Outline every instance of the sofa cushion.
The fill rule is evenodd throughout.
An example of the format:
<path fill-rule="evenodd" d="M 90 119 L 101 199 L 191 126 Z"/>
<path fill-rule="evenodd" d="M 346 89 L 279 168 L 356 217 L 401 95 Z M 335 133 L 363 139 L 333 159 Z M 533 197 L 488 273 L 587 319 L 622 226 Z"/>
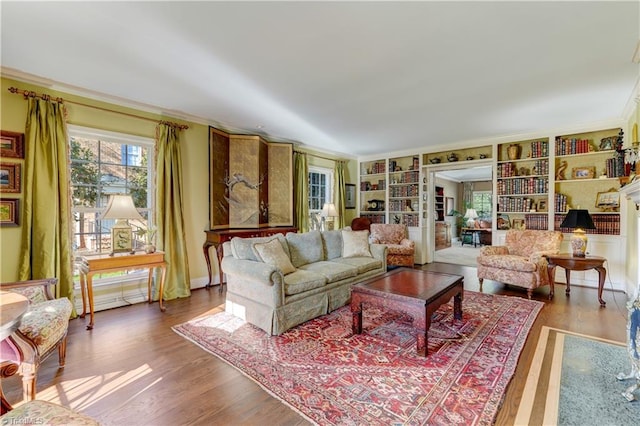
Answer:
<path fill-rule="evenodd" d="M 372 257 L 369 245 L 369 231 L 365 230 L 359 231 L 348 231 L 342 230 L 342 237 L 343 242 L 342 251 L 342 257 L 346 258 L 355 257 Z"/>
<path fill-rule="evenodd" d="M 312 231 L 305 233 L 289 233 L 285 236 L 289 246 L 290 256 L 293 266 L 297 268 L 307 264 L 324 260 L 323 257 L 323 245 L 321 235 L 319 231 Z"/>
<path fill-rule="evenodd" d="M 245 260 L 260 261 L 253 250 L 253 244 L 267 242 L 276 239 L 280 242 L 284 250 L 288 257 L 290 256 L 288 245 L 286 240 L 283 234 L 277 234 L 273 236 L 245 238 L 237 237 L 232 238 L 230 242 L 232 254 L 236 259 Z"/>
<path fill-rule="evenodd" d="M 297 269 L 296 271 L 284 277 L 284 287 L 285 295 L 289 296 L 308 291 L 314 289 L 323 287 L 327 281 L 325 277 L 315 272 L 309 271 L 302 269 Z"/>
<path fill-rule="evenodd" d="M 321 261 L 302 266 L 301 269 L 314 272 L 324 276 L 327 280 L 328 283 L 336 282 L 345 279 L 356 276 L 358 272 L 357 267 L 350 265 L 327 261 Z"/>
<path fill-rule="evenodd" d="M 373 270 L 382 268 L 382 261 L 371 257 L 352 257 L 348 258 L 335 258 L 332 262 L 344 264 L 352 266 L 357 268 L 359 274 L 361 274 Z"/>
<path fill-rule="evenodd" d="M 488 256 L 478 256 L 477 261 L 480 265 L 502 269 L 524 272 L 532 272 L 536 271 L 537 265 L 529 261 L 528 258 L 516 255 L 492 255 Z"/>
<path fill-rule="evenodd" d="M 294 272 L 296 269 L 291 263 L 289 258 L 282 247 L 281 243 L 276 238 L 263 243 L 254 243 L 252 246 L 255 252 L 256 257 L 263 262 L 276 267 L 285 275 Z"/>
<path fill-rule="evenodd" d="M 342 256 L 342 230 L 333 230 L 331 231 L 324 231 L 320 233 L 322 237 L 324 245 L 324 260 L 331 260 Z"/>

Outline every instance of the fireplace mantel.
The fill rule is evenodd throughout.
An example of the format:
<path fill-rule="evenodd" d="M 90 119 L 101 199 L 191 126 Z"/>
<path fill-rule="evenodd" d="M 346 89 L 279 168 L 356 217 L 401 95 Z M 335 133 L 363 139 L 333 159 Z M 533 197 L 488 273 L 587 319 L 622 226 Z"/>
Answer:
<path fill-rule="evenodd" d="M 640 202 L 640 175 L 632 183 L 628 184 L 623 187 L 619 189 L 619 191 L 636 204 L 636 209 L 638 209 Z"/>

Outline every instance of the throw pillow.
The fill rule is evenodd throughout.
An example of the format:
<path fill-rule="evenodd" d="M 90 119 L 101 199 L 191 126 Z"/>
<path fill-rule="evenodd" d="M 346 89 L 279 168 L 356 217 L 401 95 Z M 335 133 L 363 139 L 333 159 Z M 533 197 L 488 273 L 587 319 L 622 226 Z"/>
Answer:
<path fill-rule="evenodd" d="M 347 231 L 343 230 L 342 233 L 343 245 L 342 254 L 344 258 L 353 257 L 373 257 L 370 250 L 369 241 L 369 230 L 353 231 Z"/>
<path fill-rule="evenodd" d="M 280 243 L 277 239 L 274 239 L 265 243 L 254 243 L 252 247 L 254 249 L 256 257 L 263 262 L 276 267 L 285 275 L 296 271 L 296 268 L 292 265 L 290 260 L 286 254 Z"/>
<path fill-rule="evenodd" d="M 320 232 L 316 230 L 304 233 L 287 233 L 286 238 L 290 253 L 290 257 L 293 265 L 296 267 L 300 267 L 307 264 L 325 260 L 323 257 L 323 244 Z"/>

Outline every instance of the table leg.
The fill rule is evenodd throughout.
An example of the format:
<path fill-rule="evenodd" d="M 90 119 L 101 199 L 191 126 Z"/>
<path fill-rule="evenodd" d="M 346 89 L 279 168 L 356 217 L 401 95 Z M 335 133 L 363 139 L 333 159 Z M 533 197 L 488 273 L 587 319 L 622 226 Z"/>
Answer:
<path fill-rule="evenodd" d="M 428 331 L 430 327 L 431 323 L 431 315 L 427 307 L 425 307 L 426 312 L 425 319 L 425 328 L 423 333 L 421 329 L 418 333 L 417 338 L 417 351 L 419 355 L 424 348 L 424 356 L 427 357 L 428 355 Z"/>
<path fill-rule="evenodd" d="M 454 296 L 454 319 L 458 320 L 462 320 L 463 315 L 462 310 L 462 292 L 458 293 Z"/>
<path fill-rule="evenodd" d="M 86 285 L 84 272 L 83 274 L 81 271 L 80 276 L 80 283 L 82 300 L 82 304 L 83 308 L 82 313 L 78 316 L 83 319 L 86 315 L 86 294 L 85 289 Z"/>
<path fill-rule="evenodd" d="M 159 305 L 161 312 L 164 312 L 166 309 L 163 304 L 164 285 L 165 281 L 166 271 L 166 265 L 162 265 L 161 267 L 160 265 L 161 270 L 161 274 L 159 286 Z"/>
<path fill-rule="evenodd" d="M 204 287 L 207 289 L 212 286 L 212 278 L 211 263 L 210 258 L 209 249 L 213 244 L 207 241 L 204 242 L 203 249 L 204 255 L 207 267 L 209 280 L 206 286 Z"/>
<path fill-rule="evenodd" d="M 570 294 L 570 273 L 571 273 L 570 269 L 565 268 L 566 285 L 566 289 L 565 292 L 568 297 Z"/>
<path fill-rule="evenodd" d="M 599 266 L 595 268 L 598 272 L 599 276 L 598 293 L 598 300 L 601 306 L 604 307 L 606 306 L 606 302 L 602 299 L 602 295 L 606 276 L 606 270 L 603 266 Z"/>
<path fill-rule="evenodd" d="M 216 247 L 216 252 L 218 261 L 219 277 L 219 292 L 221 293 L 223 290 L 223 285 L 225 284 L 223 280 L 223 276 L 224 274 L 222 269 L 221 264 L 224 254 L 223 245 L 219 243 Z"/>
<path fill-rule="evenodd" d="M 362 306 L 361 302 L 351 303 L 352 319 L 352 330 L 353 334 L 360 334 L 362 331 Z"/>
<path fill-rule="evenodd" d="M 547 266 L 550 289 L 548 299 L 551 300 L 553 299 L 555 291 L 555 271 L 556 265 L 548 264 Z"/>
<path fill-rule="evenodd" d="M 87 325 L 86 329 L 89 330 L 93 329 L 94 325 L 94 303 L 92 283 L 92 274 L 90 271 L 86 276 L 87 292 L 88 296 L 88 300 L 90 315 L 90 321 L 89 325 Z"/>

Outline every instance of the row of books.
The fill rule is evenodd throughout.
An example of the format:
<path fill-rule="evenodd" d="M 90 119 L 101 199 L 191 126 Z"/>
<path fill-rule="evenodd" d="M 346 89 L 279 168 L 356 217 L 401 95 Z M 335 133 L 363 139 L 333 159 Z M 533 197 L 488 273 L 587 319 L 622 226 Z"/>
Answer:
<path fill-rule="evenodd" d="M 521 167 L 520 171 L 515 163 L 507 162 L 509 163 L 502 163 L 497 165 L 497 177 L 500 178 L 512 177 L 520 175 L 523 175 Z M 549 171 L 549 164 L 548 160 L 535 160 L 533 170 L 525 169 L 525 175 L 548 175 Z"/>
<path fill-rule="evenodd" d="M 406 212 L 417 212 L 417 204 L 412 206 L 411 200 L 389 200 L 389 210 L 392 211 L 401 212 L 405 211 Z"/>
<path fill-rule="evenodd" d="M 614 235 L 620 235 L 620 214 L 598 214 L 596 215 L 591 215 L 593 222 L 597 229 L 585 230 L 587 234 Z M 560 228 L 560 226 L 565 217 L 565 214 L 556 214 L 554 218 L 554 229 L 565 233 L 569 233 L 573 232 L 573 229 L 565 228 Z"/>
<path fill-rule="evenodd" d="M 383 214 L 369 214 L 361 213 L 360 217 L 366 218 L 370 220 L 371 223 L 385 223 L 385 215 Z"/>
<path fill-rule="evenodd" d="M 419 216 L 415 214 L 397 214 L 392 217 L 394 223 L 400 223 L 404 224 L 409 227 L 418 227 L 419 225 Z"/>
<path fill-rule="evenodd" d="M 502 197 L 498 197 L 498 212 L 528 212 L 532 209 L 536 208 L 536 201 L 532 199 L 528 198 L 518 198 Z"/>
<path fill-rule="evenodd" d="M 525 228 L 535 230 L 548 230 L 548 214 L 529 214 L 525 216 Z"/>
<path fill-rule="evenodd" d="M 606 176 L 612 178 L 610 177 L 615 177 L 628 176 L 631 168 L 629 163 L 628 167 L 625 167 L 624 158 L 621 156 L 617 156 L 614 158 L 610 158 L 606 159 L 605 168 Z"/>
<path fill-rule="evenodd" d="M 390 186 L 389 197 L 419 197 L 419 189 L 417 185 L 408 185 L 406 186 Z"/>
<path fill-rule="evenodd" d="M 557 212 L 563 212 L 567 211 L 567 205 L 568 199 L 566 195 L 560 193 L 556 193 L 555 195 L 554 206 L 554 211 Z"/>
<path fill-rule="evenodd" d="M 519 178 L 508 180 L 497 181 L 497 195 L 516 195 L 539 194 L 543 194 L 548 192 L 549 186 L 548 177 L 530 177 L 526 178 Z"/>
<path fill-rule="evenodd" d="M 383 190 L 386 188 L 385 181 L 386 180 L 379 180 L 377 184 L 372 183 L 367 181 L 361 181 L 360 186 L 360 190 L 363 191 L 379 190 Z"/>
<path fill-rule="evenodd" d="M 549 153 L 548 148 L 549 146 L 548 141 L 534 141 L 531 145 L 531 157 L 533 158 L 548 157 Z"/>
<path fill-rule="evenodd" d="M 370 167 L 362 172 L 362 174 L 376 174 L 385 173 L 385 162 L 383 161 L 379 161 L 374 163 L 370 166 Z"/>
<path fill-rule="evenodd" d="M 591 141 L 587 139 L 566 138 L 556 137 L 555 154 L 558 155 L 568 155 L 586 153 L 590 152 Z"/>
<path fill-rule="evenodd" d="M 419 183 L 419 171 L 408 171 L 406 172 L 402 172 L 401 174 L 397 173 L 390 177 L 392 183 Z"/>

